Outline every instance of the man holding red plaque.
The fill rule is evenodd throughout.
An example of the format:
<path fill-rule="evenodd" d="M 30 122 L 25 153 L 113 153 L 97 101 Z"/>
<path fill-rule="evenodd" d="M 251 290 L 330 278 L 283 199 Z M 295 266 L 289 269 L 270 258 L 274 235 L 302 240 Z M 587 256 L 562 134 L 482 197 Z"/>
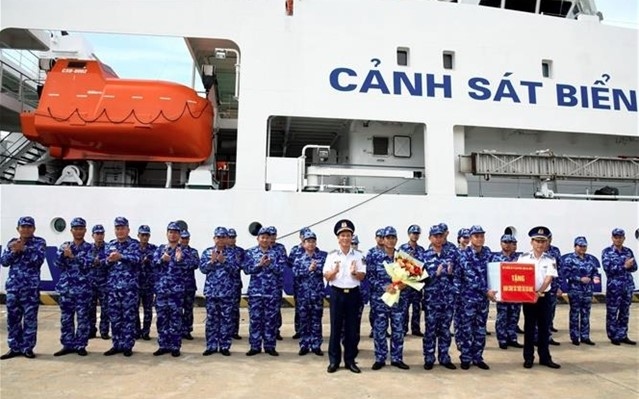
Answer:
<path fill-rule="evenodd" d="M 549 326 L 551 314 L 551 304 L 548 294 L 552 280 L 558 276 L 556 260 L 544 252 L 548 239 L 551 235 L 550 229 L 543 226 L 537 226 L 529 231 L 531 242 L 532 250 L 519 256 L 518 262 L 535 264 L 535 291 L 537 299 L 534 303 L 523 303 L 524 323 L 524 347 L 523 351 L 524 363 L 524 368 L 532 368 L 534 360 L 534 341 L 535 327 L 538 327 L 538 346 L 539 364 L 555 369 L 561 368 L 559 364 L 553 362 L 549 350 Z"/>

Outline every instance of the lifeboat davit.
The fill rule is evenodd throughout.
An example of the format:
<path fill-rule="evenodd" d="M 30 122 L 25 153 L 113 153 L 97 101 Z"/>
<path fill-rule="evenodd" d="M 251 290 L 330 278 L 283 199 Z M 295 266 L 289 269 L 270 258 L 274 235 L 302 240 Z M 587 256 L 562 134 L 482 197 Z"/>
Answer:
<path fill-rule="evenodd" d="M 208 158 L 212 149 L 213 110 L 209 101 L 199 96 L 194 90 L 179 84 L 160 81 L 121 79 L 107 66 L 96 60 L 81 60 L 59 59 L 48 74 L 36 111 L 21 113 L 22 133 L 28 138 L 48 147 L 53 157 L 69 160 L 93 159 L 98 160 L 200 162 Z"/>

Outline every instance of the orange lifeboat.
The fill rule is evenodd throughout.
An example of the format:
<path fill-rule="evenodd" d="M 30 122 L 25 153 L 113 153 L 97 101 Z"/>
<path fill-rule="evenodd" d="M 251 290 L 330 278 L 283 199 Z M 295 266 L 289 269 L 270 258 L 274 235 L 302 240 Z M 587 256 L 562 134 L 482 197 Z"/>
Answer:
<path fill-rule="evenodd" d="M 197 95 L 195 91 L 183 85 L 160 81 L 120 79 L 109 67 L 97 61 L 60 59 L 48 74 L 36 112 L 26 112 L 21 114 L 22 131 L 27 138 L 47 146 L 52 157 L 70 160 L 92 159 L 97 160 L 200 162 L 208 158 L 212 150 L 213 109 L 209 101 Z"/>

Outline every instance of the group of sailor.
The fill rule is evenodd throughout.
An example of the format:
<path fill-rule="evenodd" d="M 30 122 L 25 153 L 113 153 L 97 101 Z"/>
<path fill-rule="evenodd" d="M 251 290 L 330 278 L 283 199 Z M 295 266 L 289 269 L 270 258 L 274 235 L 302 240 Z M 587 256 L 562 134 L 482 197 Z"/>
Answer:
<path fill-rule="evenodd" d="M 299 338 L 299 355 L 321 355 L 323 303 L 327 290 L 333 299 L 344 297 L 349 309 L 331 308 L 331 336 L 328 372 L 336 372 L 341 360 L 340 341 L 344 346 L 344 363 L 352 372 L 360 372 L 355 360 L 365 302 L 370 302 L 371 337 L 374 341 L 374 371 L 384 367 L 390 351 L 390 364 L 401 369 L 410 368 L 403 360 L 404 337 L 409 331 L 423 338 L 424 369 L 431 370 L 436 360 L 447 369 L 457 369 L 449 354 L 452 327 L 463 370 L 473 365 L 489 370 L 483 356 L 489 305 L 497 293 L 488 287 L 487 272 L 489 262 L 522 262 L 535 264 L 536 302 L 523 304 L 525 323 L 524 346 L 516 341 L 521 304 L 497 302 L 496 331 L 499 348 L 524 348 L 524 367 L 532 368 L 534 345 L 538 345 L 539 363 L 555 369 L 547 344 L 559 344 L 551 338 L 556 296 L 566 290 L 570 300 L 570 338 L 573 345 L 595 345 L 590 339 L 589 317 L 594 285 L 599 278 L 600 260 L 587 252 L 588 241 L 582 235 L 574 239 L 574 251 L 563 256 L 551 245 L 552 233 L 541 225 L 530 230 L 532 252 L 517 253 L 517 239 L 510 233 L 500 237 L 501 250 L 493 253 L 484 243 L 485 231 L 477 225 L 458 231 L 457 246 L 447 240 L 448 227 L 444 222 L 430 227 L 427 248 L 418 244 L 422 228 L 413 224 L 407 230 L 408 242 L 397 248 L 398 232 L 392 225 L 375 231 L 377 245 L 364 254 L 357 249 L 359 242 L 353 223 L 343 219 L 334 227 L 340 248 L 328 254 L 318 249 L 315 234 L 308 228 L 300 229 L 300 243 L 288 252 L 277 240 L 276 227 L 261 227 L 257 233 L 257 245 L 246 251 L 234 244 L 237 234 L 233 228 L 216 227 L 213 234 L 214 245 L 204 250 L 200 258 L 197 250 L 189 246 L 190 234 L 174 221 L 167 224 L 166 243 L 156 246 L 149 242 L 151 230 L 146 224 L 138 228 L 138 240 L 131 238 L 128 220 L 122 216 L 114 219 L 115 240 L 104 242 L 105 227 L 98 225 L 92 227 L 93 245 L 85 241 L 87 222 L 78 216 L 70 222 L 72 239 L 59 247 L 55 264 L 61 272 L 56 289 L 59 294 L 62 348 L 54 356 L 76 353 L 86 357 L 88 341 L 98 334 L 114 344 L 104 355 L 132 355 L 136 339 L 149 340 L 153 306 L 155 305 L 159 348 L 152 354 L 179 356 L 183 339 L 192 339 L 194 302 L 196 293 L 195 269 L 205 274 L 206 338 L 205 357 L 218 352 L 229 357 L 233 339 L 239 339 L 239 310 L 242 288 L 241 271 L 250 276 L 248 291 L 249 317 L 249 357 L 263 352 L 277 357 L 276 344 L 280 336 L 284 268 L 292 270 L 295 302 L 295 338 Z M 7 300 L 8 352 L 0 360 L 20 356 L 34 358 L 39 300 L 40 269 L 45 257 L 46 241 L 34 235 L 35 220 L 26 215 L 17 222 L 18 237 L 11 239 L 3 251 L 0 263 L 10 269 L 6 283 Z M 638 269 L 632 251 L 623 245 L 626 232 L 618 227 L 612 230 L 612 245 L 604 249 L 600 259 L 607 277 L 606 331 L 612 345 L 637 344 L 628 337 L 629 308 L 634 288 L 632 274 Z M 383 264 L 392 262 L 399 249 L 423 263 L 428 276 L 424 289 L 418 291 L 392 281 Z M 400 289 L 399 302 L 389 307 L 381 298 L 384 293 Z M 353 259 L 352 270 L 341 277 L 338 259 Z M 98 303 L 101 307 L 99 325 L 96 316 Z M 139 306 L 143 307 L 143 319 L 139 319 Z M 425 313 L 424 333 L 420 318 Z"/>

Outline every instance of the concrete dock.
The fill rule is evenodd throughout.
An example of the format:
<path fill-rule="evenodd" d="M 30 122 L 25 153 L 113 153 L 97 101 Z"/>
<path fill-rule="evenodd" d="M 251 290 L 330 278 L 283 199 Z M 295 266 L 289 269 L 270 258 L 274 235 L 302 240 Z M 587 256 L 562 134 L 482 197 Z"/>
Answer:
<path fill-rule="evenodd" d="M 437 365 L 430 371 L 423 370 L 422 339 L 408 334 L 405 342 L 404 361 L 412 367 L 406 371 L 388 366 L 378 371 L 372 371 L 373 343 L 368 337 L 369 328 L 367 319 L 363 324 L 358 364 L 362 369 L 362 374 L 354 374 L 343 368 L 333 374 L 327 374 L 328 357 L 311 354 L 298 356 L 298 341 L 293 339 L 293 308 L 283 309 L 283 341 L 278 341 L 279 358 L 263 354 L 252 357 L 245 356 L 248 346 L 248 309 L 242 309 L 241 340 L 233 340 L 232 356 L 224 357 L 219 354 L 203 357 L 205 308 L 195 308 L 195 340 L 184 341 L 181 358 L 151 356 L 157 348 L 156 340 L 136 342 L 133 356 L 128 359 L 119 354 L 108 358 L 101 354 L 111 347 L 111 340 L 91 339 L 88 347 L 89 355 L 84 358 L 74 354 L 53 358 L 53 353 L 60 349 L 60 315 L 58 306 L 40 306 L 38 343 L 35 349 L 36 359 L 16 358 L 0 362 L 0 395 L 1 399 L 76 398 L 250 398 L 401 398 L 433 397 L 444 398 L 616 398 L 639 398 L 639 346 L 613 346 L 605 335 L 605 304 L 593 304 L 591 320 L 591 338 L 597 346 L 571 345 L 568 333 L 568 305 L 558 305 L 555 323 L 559 331 L 553 337 L 562 344 L 551 348 L 553 360 L 563 366 L 558 371 L 536 364 L 531 370 L 523 369 L 522 349 L 499 350 L 494 332 L 495 308 L 492 304 L 487 328 L 494 333 L 488 337 L 484 357 L 492 369 L 485 371 L 472 366 L 470 370 L 449 370 Z M 639 339 L 639 305 L 631 306 L 630 339 Z M 0 327 L 0 353 L 7 352 L 6 308 L 2 305 Z M 328 349 L 328 309 L 324 309 L 324 349 Z M 453 343 L 451 353 L 454 363 L 459 366 L 459 354 Z M 155 338 L 157 334 L 153 325 L 151 335 Z"/>

